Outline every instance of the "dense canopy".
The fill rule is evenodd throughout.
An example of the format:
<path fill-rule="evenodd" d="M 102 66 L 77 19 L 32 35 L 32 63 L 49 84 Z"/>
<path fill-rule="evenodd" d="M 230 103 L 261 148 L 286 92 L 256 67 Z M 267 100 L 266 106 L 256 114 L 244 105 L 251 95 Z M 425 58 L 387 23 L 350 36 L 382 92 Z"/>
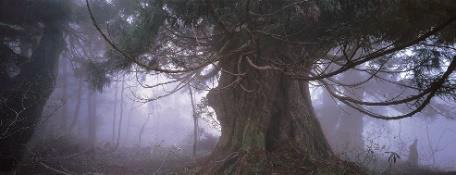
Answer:
<path fill-rule="evenodd" d="M 432 97 L 437 96 L 450 100 L 455 98 L 455 79 L 450 75 L 454 68 L 454 64 L 450 64 L 454 57 L 455 25 L 456 15 L 454 11 L 455 4 L 450 1 L 296 1 L 225 1 L 215 2 L 194 0 L 196 1 L 145 1 L 138 3 L 136 9 L 132 11 L 123 10 L 126 32 L 111 40 L 106 38 L 117 52 L 117 56 L 123 56 L 143 70 L 171 74 L 172 78 L 181 82 L 175 89 L 185 86 L 187 82 L 200 89 L 208 89 L 204 82 L 207 78 L 212 77 L 222 70 L 219 65 L 223 59 L 238 59 L 239 64 L 244 64 L 259 70 L 272 70 L 283 73 L 294 79 L 315 82 L 317 86 L 323 86 L 338 100 L 372 117 L 384 119 L 398 119 L 412 116 L 424 109 Z M 345 94 L 343 89 L 360 87 L 376 79 L 407 90 L 405 94 L 390 94 L 379 100 L 364 101 Z M 403 114 L 389 117 L 370 112 L 369 107 L 376 106 L 399 105 L 400 103 L 416 106 Z M 355 70 L 367 75 L 365 79 L 357 82 L 345 83 L 337 80 L 337 75 L 348 70 Z M 241 83 L 244 72 L 238 70 L 230 73 L 238 77 L 231 85 Z M 120 5 L 115 0 L 111 6 Z M 230 58 L 238 54 L 241 58 Z"/>

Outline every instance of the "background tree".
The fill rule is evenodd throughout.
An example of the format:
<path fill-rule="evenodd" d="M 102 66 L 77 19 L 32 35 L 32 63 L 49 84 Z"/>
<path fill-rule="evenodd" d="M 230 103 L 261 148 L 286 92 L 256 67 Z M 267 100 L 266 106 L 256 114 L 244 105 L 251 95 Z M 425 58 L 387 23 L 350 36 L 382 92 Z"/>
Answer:
<path fill-rule="evenodd" d="M 97 115 L 96 111 L 97 107 L 97 96 L 96 91 L 93 90 L 89 90 L 87 100 L 87 109 L 88 107 L 87 119 L 88 135 L 88 143 L 87 141 L 88 146 L 92 149 L 94 149 L 96 144 L 97 126 Z"/>
<path fill-rule="evenodd" d="M 418 157 L 417 144 L 418 140 L 416 138 L 413 143 L 409 146 L 409 155 L 407 161 L 407 162 L 409 165 L 410 166 L 416 166 L 414 167 L 418 166 Z"/>
<path fill-rule="evenodd" d="M 323 131 L 334 152 L 339 155 L 344 154 L 354 154 L 352 156 L 357 156 L 355 152 L 359 153 L 363 150 L 364 146 L 362 132 L 363 134 L 363 114 L 354 109 L 342 104 L 338 104 L 336 100 L 330 96 L 327 92 L 323 92 L 320 97 L 322 103 L 317 110 L 321 112 L 317 115 L 322 125 Z M 357 71 L 348 71 L 338 76 L 338 80 L 347 83 L 355 83 L 364 77 Z M 360 99 L 364 99 L 364 88 L 348 88 L 344 89 L 345 93 L 350 94 L 350 96 Z"/>
<path fill-rule="evenodd" d="M 193 91 L 191 87 L 189 87 L 189 91 L 190 99 L 192 110 L 193 128 L 193 144 L 192 155 L 195 159 L 196 155 L 196 152 L 198 143 L 199 133 L 198 131 L 199 127 L 198 115 L 197 113 L 195 104 L 194 99 Z"/>
<path fill-rule="evenodd" d="M 310 171 L 322 173 L 330 171 L 342 172 L 347 170 L 348 163 L 327 163 L 337 161 L 323 135 L 320 125 L 315 116 L 310 99 L 309 83 L 325 88 L 329 94 L 340 102 L 368 116 L 379 119 L 392 120 L 410 117 L 420 112 L 436 97 L 448 100 L 455 100 L 455 80 L 452 74 L 456 67 L 454 52 L 456 5 L 453 1 L 379 1 L 375 0 L 361 1 L 257 1 L 247 0 L 214 2 L 201 0 L 181 1 L 141 1 L 135 4 L 130 3 L 120 15 L 119 29 L 112 39 L 101 29 L 86 0 L 91 17 L 97 29 L 115 52 L 109 52 L 109 60 L 105 61 L 106 77 L 117 70 L 132 69 L 149 76 L 166 76 L 172 80 L 143 87 L 152 88 L 162 85 L 176 85 L 169 93 L 142 100 L 147 102 L 173 93 L 189 85 L 199 89 L 209 90 L 208 99 L 209 105 L 213 107 L 222 126 L 222 135 L 209 160 L 215 160 L 199 173 L 216 173 L 241 174 Z M 407 93 L 390 94 L 364 99 L 350 95 L 346 89 L 362 86 L 374 79 L 380 79 L 389 85 L 407 89 Z M 340 82 L 335 76 L 350 70 L 358 71 L 368 77 L 355 83 Z M 406 106 L 408 110 L 391 116 L 374 112 L 379 106 Z M 217 80 L 217 88 L 210 88 L 211 77 Z M 355 173 L 357 169 L 352 167 L 345 173 Z M 112 1 L 113 6 L 118 6 L 123 1 Z M 313 170 L 300 170 L 302 166 Z"/>
<path fill-rule="evenodd" d="M 90 76 L 85 76 L 88 71 L 90 75 L 95 74 L 97 69 L 93 69 L 94 60 L 99 57 L 104 41 L 94 31 L 84 4 L 77 1 L 38 0 L 34 1 L 14 1 L 8 0 L 0 2 L 0 40 L 0 53 L 1 57 L 0 64 L 0 124 L 0 163 L 1 171 L 13 171 L 21 158 L 25 147 L 38 124 L 44 124 L 54 127 L 54 125 L 47 123 L 50 116 L 42 119 L 43 108 L 47 105 L 48 99 L 55 87 L 57 76 L 63 76 L 58 71 L 59 59 L 63 57 L 68 58 L 75 75 L 81 79 L 77 91 L 82 93 L 83 81 L 99 82 L 105 80 Z M 79 102 L 77 102 L 74 117 L 69 128 L 73 128 L 78 121 Z M 68 113 L 64 111 L 68 104 L 64 104 L 59 117 L 68 117 Z M 105 20 L 110 19 L 110 13 L 104 10 Z M 106 5 L 106 1 L 98 1 L 97 5 Z M 91 89 L 101 89 L 98 87 L 91 87 Z M 58 125 L 67 122 L 58 122 Z M 68 83 L 67 88 L 72 88 Z"/>

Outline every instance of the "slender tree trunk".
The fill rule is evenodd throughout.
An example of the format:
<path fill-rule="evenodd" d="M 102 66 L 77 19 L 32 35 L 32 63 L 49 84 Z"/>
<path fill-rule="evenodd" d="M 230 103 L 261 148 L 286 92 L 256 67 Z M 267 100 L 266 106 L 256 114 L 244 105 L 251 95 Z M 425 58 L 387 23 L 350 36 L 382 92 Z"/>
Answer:
<path fill-rule="evenodd" d="M 76 95 L 77 99 L 76 100 L 76 105 L 74 111 L 72 120 L 68 129 L 68 133 L 71 134 L 72 131 L 75 126 L 76 126 L 78 119 L 81 106 L 81 100 L 83 93 L 82 94 L 83 83 L 81 78 L 79 78 L 78 83 L 78 85 Z"/>
<path fill-rule="evenodd" d="M 115 141 L 116 136 L 115 135 L 116 128 L 117 112 L 118 90 L 118 82 L 116 82 L 114 90 L 115 90 L 114 99 L 113 106 L 114 104 L 113 112 L 112 129 L 112 143 L 116 142 Z"/>
<path fill-rule="evenodd" d="M 409 146 L 409 150 L 407 151 L 409 151 L 408 158 L 406 162 L 410 167 L 415 167 L 415 169 L 418 165 L 419 156 L 417 146 L 418 141 L 416 138 L 413 143 Z"/>
<path fill-rule="evenodd" d="M 123 116 L 124 102 L 124 98 L 125 80 L 125 75 L 123 75 L 122 80 L 121 88 L 120 101 L 120 110 L 118 126 L 117 128 L 118 128 L 117 138 L 116 143 L 114 149 L 115 150 L 119 147 L 120 143 L 121 136 L 122 122 Z"/>
<path fill-rule="evenodd" d="M 336 166 L 346 164 L 331 164 L 339 160 L 335 158 L 323 134 L 319 123 L 315 116 L 311 102 L 309 87 L 307 82 L 295 80 L 277 71 L 259 70 L 248 65 L 242 57 L 238 59 L 224 59 L 219 65 L 225 70 L 219 80 L 219 88 L 229 85 L 238 78 L 226 72 L 240 73 L 242 69 L 246 74 L 240 83 L 226 89 L 211 91 L 208 95 L 209 103 L 214 109 L 222 128 L 222 134 L 216 147 L 209 159 L 217 163 L 210 164 L 202 174 L 269 174 L 277 172 L 287 174 L 301 174 L 305 171 L 312 171 L 318 174 L 326 173 L 330 169 L 336 169 L 340 170 L 345 168 Z M 318 164 L 326 164 L 324 169 L 319 168 Z M 266 64 L 260 61 L 259 65 Z M 323 162 L 333 162 L 327 164 Z"/>
<path fill-rule="evenodd" d="M 193 147 L 192 154 L 194 158 L 196 157 L 196 153 L 198 141 L 198 127 L 199 129 L 198 122 L 198 116 L 197 116 L 195 107 L 194 100 L 193 92 L 191 87 L 189 87 L 189 91 L 191 104 L 192 108 L 192 114 L 194 130 L 193 137 Z"/>
<path fill-rule="evenodd" d="M 89 88 L 88 93 L 88 117 L 87 121 L 88 131 L 88 146 L 92 149 L 96 148 L 95 147 L 96 141 L 97 120 L 96 113 L 96 104 L 97 106 L 96 99 L 96 91 Z"/>
<path fill-rule="evenodd" d="M 149 113 L 139 132 L 138 137 L 139 135 L 139 140 L 138 145 L 141 146 L 142 141 L 142 137 L 144 133 L 146 125 L 147 125 L 149 121 L 151 116 L 150 113 Z"/>
<path fill-rule="evenodd" d="M 67 65 L 65 60 L 62 60 L 62 63 L 63 62 L 61 66 L 62 66 L 62 99 L 63 105 L 61 111 L 61 130 L 63 131 L 67 129 L 68 109 L 68 84 L 67 80 L 68 76 Z"/>
<path fill-rule="evenodd" d="M 131 138 L 130 137 L 131 119 L 132 112 L 134 109 L 134 105 L 130 104 L 132 103 L 127 103 L 126 106 L 129 106 L 129 109 L 126 115 L 125 116 L 127 120 L 126 127 L 126 134 L 125 134 L 126 136 L 124 140 L 125 142 L 125 144 L 127 147 L 128 143 L 132 143 L 130 141 Z"/>

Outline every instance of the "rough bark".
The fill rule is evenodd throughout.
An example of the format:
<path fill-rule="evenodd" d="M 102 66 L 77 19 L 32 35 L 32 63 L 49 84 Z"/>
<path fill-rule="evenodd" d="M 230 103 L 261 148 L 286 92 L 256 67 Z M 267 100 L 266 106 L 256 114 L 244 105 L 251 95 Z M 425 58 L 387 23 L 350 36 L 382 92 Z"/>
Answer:
<path fill-rule="evenodd" d="M 54 88 L 59 57 L 64 45 L 64 41 L 60 30 L 51 26 L 47 26 L 44 30 L 39 46 L 34 50 L 29 63 L 22 66 L 20 74 L 6 81 L 2 82 L 7 84 L 2 85 L 0 110 L 1 114 L 0 135 L 0 172 L 7 172 L 14 171 L 18 162 L 21 160 L 27 143 L 30 139 L 34 131 L 35 127 L 41 116 L 45 104 Z"/>
<path fill-rule="evenodd" d="M 332 173 L 328 170 L 344 171 L 345 163 L 339 164 L 333 162 L 341 162 L 333 154 L 323 134 L 319 123 L 315 116 L 311 102 L 308 82 L 295 80 L 277 71 L 259 70 L 249 66 L 242 60 L 226 59 L 220 64 L 223 69 L 233 73 L 243 69 L 246 74 L 242 79 L 239 84 L 223 90 L 213 90 L 208 95 L 209 104 L 213 107 L 221 124 L 222 134 L 214 151 L 209 159 L 212 163 L 204 173 L 211 174 L 215 173 L 236 174 L 269 174 L 277 172 L 288 174 L 308 172 Z M 236 77 L 223 71 L 219 81 L 219 87 L 223 87 L 235 81 Z M 304 171 L 298 167 L 310 168 Z M 318 168 L 322 166 L 327 168 Z"/>

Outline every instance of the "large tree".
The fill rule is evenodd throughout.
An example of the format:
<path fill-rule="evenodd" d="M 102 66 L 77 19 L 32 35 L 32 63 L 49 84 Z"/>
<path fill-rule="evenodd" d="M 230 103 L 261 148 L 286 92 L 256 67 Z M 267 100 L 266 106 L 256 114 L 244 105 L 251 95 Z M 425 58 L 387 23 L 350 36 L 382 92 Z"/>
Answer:
<path fill-rule="evenodd" d="M 335 157 L 323 135 L 322 130 L 313 110 L 309 89 L 310 85 L 324 87 L 332 97 L 368 116 L 380 119 L 391 120 L 410 117 L 420 112 L 436 97 L 448 100 L 455 100 L 455 77 L 451 74 L 456 68 L 455 47 L 456 3 L 452 1 L 398 0 L 394 1 L 374 0 L 351 1 L 341 0 L 304 1 L 298 0 L 233 0 L 221 1 L 199 0 L 177 1 L 142 0 L 137 3 L 113 0 L 110 5 L 119 8 L 119 17 L 107 32 L 99 26 L 95 15 L 90 15 L 97 29 L 113 49 L 102 68 L 109 74 L 114 70 L 135 68 L 137 73 L 152 76 L 166 75 L 171 80 L 153 85 L 141 84 L 147 88 L 175 85 L 168 93 L 145 99 L 151 101 L 175 92 L 189 85 L 195 89 L 209 90 L 208 101 L 215 111 L 222 128 L 222 135 L 206 166 L 198 172 L 210 174 L 297 173 L 309 172 L 350 174 L 357 173 L 356 167 L 340 161 Z M 385 94 L 369 98 L 350 96 L 347 89 L 359 87 L 375 79 L 387 85 L 404 89 L 408 93 Z M 378 107 L 391 105 L 408 106 L 407 111 L 390 116 L 376 113 Z M 343 82 L 336 77 L 349 70 L 356 71 L 368 77 L 354 82 Z M 218 87 L 212 88 L 209 84 L 214 78 Z M 86 1 L 91 13 L 90 3 Z"/>
<path fill-rule="evenodd" d="M 43 0 L 28 1 L 6 0 L 0 2 L 0 124 L 0 172 L 13 172 L 25 152 L 25 148 L 38 124 L 45 122 L 47 118 L 41 120 L 42 113 L 55 86 L 58 74 L 59 59 L 65 57 L 71 61 L 73 70 L 78 77 L 82 77 L 88 70 L 95 71 L 87 68 L 93 66 L 91 60 L 96 57 L 103 48 L 102 40 L 96 33 L 91 24 L 84 4 L 77 1 Z M 84 81 L 104 81 L 93 77 L 84 76 Z M 70 128 L 75 124 L 79 106 L 72 120 Z M 105 10 L 103 14 L 110 16 Z M 105 1 L 99 1 L 103 6 Z M 79 92 L 82 87 L 82 81 L 80 85 Z"/>
<path fill-rule="evenodd" d="M 63 50 L 65 45 L 63 32 L 65 24 L 69 18 L 67 4 L 59 1 L 17 1 L 7 0 L 0 2 L 0 53 L 1 57 L 0 64 L 1 68 L 0 73 L 0 172 L 8 172 L 14 170 L 17 163 L 21 158 L 25 150 L 25 146 L 33 133 L 33 131 L 40 118 L 43 108 L 53 89 L 56 78 L 57 66 L 59 62 L 60 54 Z"/>

